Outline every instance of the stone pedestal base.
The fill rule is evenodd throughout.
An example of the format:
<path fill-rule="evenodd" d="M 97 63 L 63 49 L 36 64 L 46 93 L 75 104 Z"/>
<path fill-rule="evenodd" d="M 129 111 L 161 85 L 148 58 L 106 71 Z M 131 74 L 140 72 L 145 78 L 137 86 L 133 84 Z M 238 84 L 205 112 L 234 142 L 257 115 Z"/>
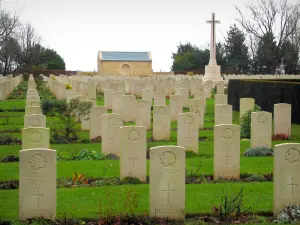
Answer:
<path fill-rule="evenodd" d="M 221 76 L 221 69 L 219 65 L 208 65 L 206 66 L 205 67 L 205 74 L 203 78 L 204 81 L 209 80 L 216 81 L 220 81 L 224 79 Z"/>

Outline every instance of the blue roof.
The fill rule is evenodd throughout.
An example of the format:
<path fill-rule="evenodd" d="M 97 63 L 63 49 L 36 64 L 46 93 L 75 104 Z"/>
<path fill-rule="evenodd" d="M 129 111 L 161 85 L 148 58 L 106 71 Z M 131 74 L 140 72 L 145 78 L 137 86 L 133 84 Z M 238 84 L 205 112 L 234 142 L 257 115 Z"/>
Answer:
<path fill-rule="evenodd" d="M 148 52 L 118 52 L 102 51 L 102 60 L 107 61 L 151 61 L 151 59 L 149 57 Z"/>

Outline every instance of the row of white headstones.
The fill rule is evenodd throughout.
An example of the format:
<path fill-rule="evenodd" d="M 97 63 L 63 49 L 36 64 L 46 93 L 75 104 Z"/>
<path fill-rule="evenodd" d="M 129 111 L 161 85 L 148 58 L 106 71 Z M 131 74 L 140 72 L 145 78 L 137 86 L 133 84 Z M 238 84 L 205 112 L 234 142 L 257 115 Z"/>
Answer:
<path fill-rule="evenodd" d="M 22 150 L 20 154 L 20 166 L 19 215 L 21 219 L 33 217 L 43 217 L 51 219 L 56 218 L 56 151 L 49 149 L 49 130 L 46 126 L 46 119 L 38 105 L 39 97 L 35 87 L 34 79 L 30 78 L 26 102 L 26 114 L 24 120 L 25 127 L 22 132 Z M 198 153 L 198 133 L 199 129 L 198 116 L 192 109 L 192 112 L 178 114 L 177 146 L 161 146 L 150 149 L 150 216 L 167 217 L 177 219 L 184 219 L 185 199 L 185 150 L 191 150 Z M 129 176 L 136 177 L 143 181 L 146 181 L 146 158 L 147 126 L 123 126 L 124 114 L 106 114 L 105 107 L 93 106 L 89 120 L 91 133 L 94 126 L 101 127 L 95 135 L 102 136 L 102 151 L 116 154 L 120 156 L 120 179 Z M 300 168 L 300 144 L 284 144 L 275 146 L 274 167 L 274 215 L 286 204 L 300 204 L 299 185 L 300 177 L 296 174 Z M 240 178 L 240 129 L 238 125 L 232 125 L 232 117 L 230 123 L 216 125 L 214 133 L 214 179 L 225 178 Z M 258 146 L 264 146 L 271 141 L 270 131 L 272 126 L 270 113 L 264 112 L 252 113 L 252 139 L 256 137 L 256 133 L 262 133 L 257 140 Z M 168 126 L 168 139 L 169 137 L 171 116 L 170 115 L 170 106 L 159 105 L 154 107 L 153 136 L 157 128 L 157 137 L 164 136 L 165 131 L 164 127 Z M 241 111 L 254 104 L 252 100 L 241 100 Z M 150 102 L 147 106 L 147 115 L 151 114 Z M 201 109 L 205 108 L 202 101 Z M 192 149 L 194 146 L 197 150 Z"/>
<path fill-rule="evenodd" d="M 23 76 L 21 75 L 15 77 L 14 78 L 12 74 L 10 75 L 2 76 L 0 73 L 0 100 L 2 100 L 6 99 L 9 95 L 9 94 L 13 92 L 14 88 L 18 86 L 21 82 L 23 80 Z"/>

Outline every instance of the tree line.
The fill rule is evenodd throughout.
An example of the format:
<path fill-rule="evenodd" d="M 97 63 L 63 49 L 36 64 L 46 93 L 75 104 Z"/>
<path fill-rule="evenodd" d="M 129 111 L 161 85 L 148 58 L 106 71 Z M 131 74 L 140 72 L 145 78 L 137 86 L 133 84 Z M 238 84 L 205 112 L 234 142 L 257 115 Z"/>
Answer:
<path fill-rule="evenodd" d="M 9 74 L 24 70 L 29 70 L 27 71 L 36 70 L 40 71 L 45 70 L 65 70 L 65 63 L 63 59 L 55 50 L 47 48 L 42 45 L 42 39 L 41 37 L 30 23 L 21 23 L 17 14 L 1 9 L 0 12 L 0 74 L 6 75 Z"/>
<path fill-rule="evenodd" d="M 244 12 L 235 6 L 238 16 L 235 24 L 231 25 L 223 42 L 217 43 L 216 50 L 217 63 L 221 66 L 222 73 L 233 74 L 291 74 L 298 74 L 300 70 L 299 56 L 300 50 L 300 4 L 291 3 L 287 0 L 258 0 L 246 5 Z M 208 48 L 200 48 L 190 43 L 180 44 L 177 47 L 177 52 L 172 54 L 173 64 L 171 68 L 172 71 L 204 71 L 204 67 L 208 64 L 210 52 Z"/>

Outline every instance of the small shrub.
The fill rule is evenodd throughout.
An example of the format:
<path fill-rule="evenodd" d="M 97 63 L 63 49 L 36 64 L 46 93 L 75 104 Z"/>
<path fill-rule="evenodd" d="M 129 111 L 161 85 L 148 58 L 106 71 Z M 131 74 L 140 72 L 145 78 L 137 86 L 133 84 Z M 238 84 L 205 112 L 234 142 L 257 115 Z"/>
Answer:
<path fill-rule="evenodd" d="M 248 181 L 252 181 L 261 182 L 265 181 L 265 177 L 261 175 L 256 174 L 252 174 L 252 175 L 245 179 Z"/>
<path fill-rule="evenodd" d="M 48 116 L 52 116 L 57 112 L 61 112 L 65 110 L 66 110 L 67 106 L 67 102 L 64 100 L 49 99 L 42 102 L 42 108 L 44 115 Z"/>
<path fill-rule="evenodd" d="M 268 181 L 273 181 L 273 171 L 272 171 L 269 173 L 264 175 L 265 179 Z"/>
<path fill-rule="evenodd" d="M 298 205 L 289 205 L 291 206 L 286 206 L 277 216 L 277 221 L 275 222 L 282 223 L 286 223 L 299 224 L 300 222 L 300 206 Z"/>
<path fill-rule="evenodd" d="M 54 75 L 50 75 L 50 77 L 52 80 L 56 80 L 56 76 Z"/>
<path fill-rule="evenodd" d="M 192 76 L 195 74 L 193 72 L 189 72 L 185 75 Z"/>
<path fill-rule="evenodd" d="M 19 186 L 19 181 L 17 180 L 12 180 L 10 181 L 0 181 L 0 189 L 17 189 Z"/>
<path fill-rule="evenodd" d="M 102 139 L 102 138 L 103 137 L 99 136 L 95 138 L 94 138 L 89 142 L 93 143 L 101 143 Z"/>
<path fill-rule="evenodd" d="M 273 149 L 265 147 L 260 147 L 256 148 L 251 148 L 245 151 L 244 156 L 250 157 L 255 156 L 273 156 Z"/>
<path fill-rule="evenodd" d="M 251 110 L 246 111 L 241 118 L 240 126 L 241 130 L 241 138 L 246 138 L 250 139 L 251 137 L 251 114 L 252 112 L 256 112 L 261 111 L 261 110 L 260 106 L 256 105 L 255 105 L 253 109 Z"/>
<path fill-rule="evenodd" d="M 73 183 L 72 179 L 66 177 L 62 177 L 62 178 L 57 179 L 57 188 L 66 187 L 71 187 Z"/>
<path fill-rule="evenodd" d="M 120 181 L 122 182 L 120 183 L 125 184 L 142 184 L 142 181 L 135 177 L 126 177 Z"/>
<path fill-rule="evenodd" d="M 97 152 L 94 150 L 92 150 L 84 149 L 80 151 L 76 158 L 76 160 L 100 160 L 105 159 L 105 155 L 99 152 Z"/>
<path fill-rule="evenodd" d="M 205 176 L 201 173 L 201 169 L 203 166 L 203 161 L 201 161 L 199 165 L 195 168 L 191 169 L 187 169 L 186 167 L 185 174 L 186 180 L 186 184 L 190 184 L 191 183 L 195 184 L 196 183 L 204 183 L 206 180 Z"/>
<path fill-rule="evenodd" d="M 120 158 L 120 157 L 114 154 L 110 153 L 111 154 L 106 155 L 106 159 L 111 160 L 119 160 Z"/>
<path fill-rule="evenodd" d="M 120 185 L 120 180 L 118 178 L 114 178 L 110 177 L 111 178 L 104 178 L 98 179 L 94 181 L 92 181 L 90 185 L 93 186 L 103 186 L 116 185 Z"/>
<path fill-rule="evenodd" d="M 53 134 L 52 135 L 53 130 L 51 130 L 51 134 L 50 141 L 51 144 L 68 144 L 70 143 L 68 139 L 67 138 L 63 136 L 59 136 L 58 134 Z"/>
<path fill-rule="evenodd" d="M 291 139 L 288 135 L 284 134 L 275 134 L 277 135 L 273 135 L 272 138 L 273 141 L 286 140 L 290 140 Z"/>
<path fill-rule="evenodd" d="M 66 90 L 72 90 L 72 88 L 71 84 L 66 84 Z"/>
<path fill-rule="evenodd" d="M 21 128 L 15 127 L 7 128 L 3 127 L 5 128 L 2 130 L 0 130 L 0 133 L 8 133 L 17 132 L 15 133 L 20 132 L 21 132 Z"/>
<path fill-rule="evenodd" d="M 7 156 L 2 159 L 1 158 L 1 162 L 19 162 L 19 157 L 18 156 L 10 155 L 11 156 Z"/>
<path fill-rule="evenodd" d="M 219 220 L 222 222 L 229 222 L 241 220 L 246 216 L 246 214 L 250 213 L 250 209 L 258 203 L 256 202 L 247 206 L 248 208 L 245 207 L 244 204 L 245 197 L 251 193 L 252 192 L 245 193 L 244 188 L 244 186 L 242 186 L 236 191 L 234 191 L 231 187 L 227 186 L 229 187 L 223 189 L 220 198 L 220 202 L 218 206 L 214 206 L 213 209 L 214 213 L 218 213 L 219 215 Z"/>
<path fill-rule="evenodd" d="M 16 137 L 13 137 L 7 134 L 3 134 L 5 135 L 0 135 L 0 145 L 18 145 L 22 144 L 22 141 Z"/>

